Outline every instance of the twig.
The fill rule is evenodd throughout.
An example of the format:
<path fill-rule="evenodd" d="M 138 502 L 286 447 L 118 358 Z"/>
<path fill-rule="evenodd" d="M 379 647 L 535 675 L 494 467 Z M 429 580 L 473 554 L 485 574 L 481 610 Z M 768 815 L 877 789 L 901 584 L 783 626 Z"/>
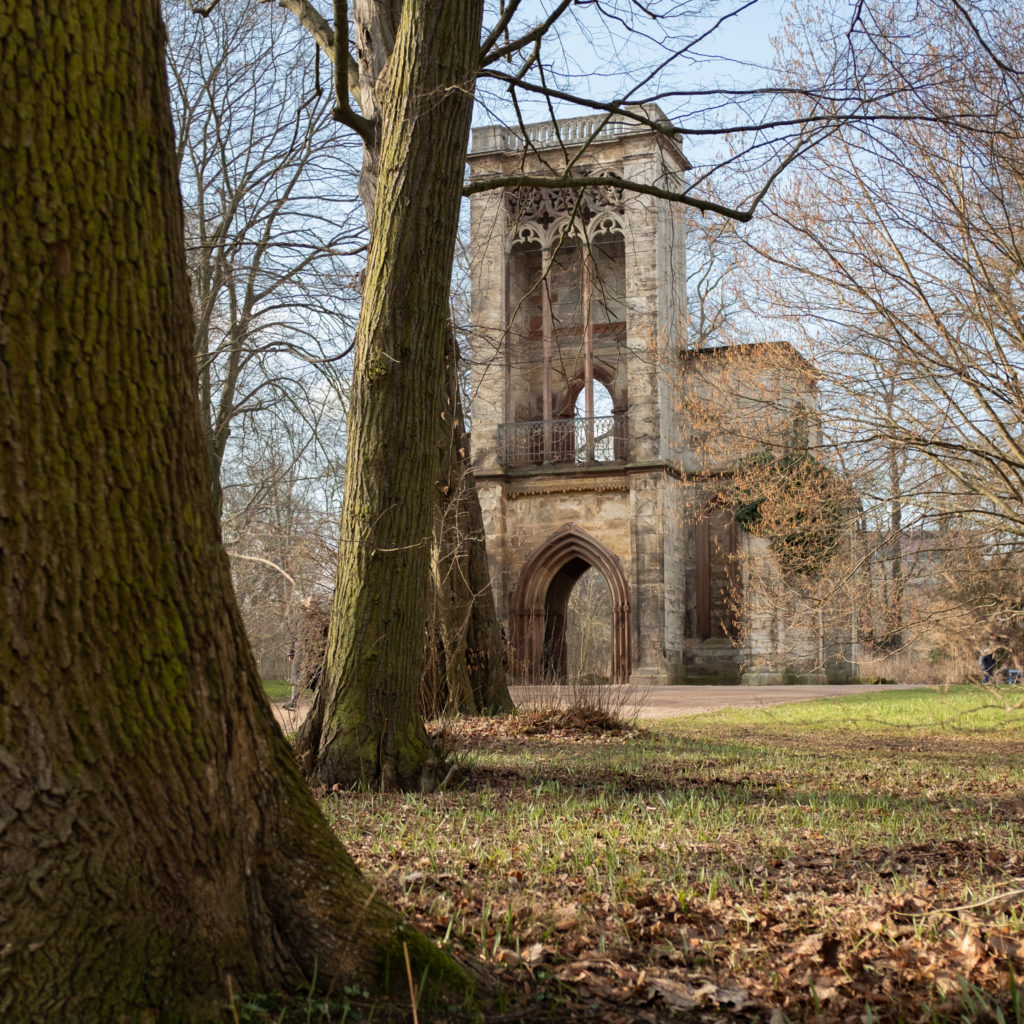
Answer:
<path fill-rule="evenodd" d="M 413 1024 L 419 1024 L 418 1019 L 416 990 L 412 974 L 410 960 L 407 943 L 403 940 L 403 950 L 410 992 L 413 1020 Z"/>
<path fill-rule="evenodd" d="M 914 918 L 923 918 L 939 913 L 946 913 L 950 914 L 975 909 L 1003 899 L 1008 899 L 1017 896 L 1024 895 L 1024 888 L 997 893 L 987 898 L 972 903 L 949 907 L 937 908 L 926 912 L 909 914 L 902 913 L 898 916 Z M 1014 877 L 1013 881 L 1023 880 Z"/>
<path fill-rule="evenodd" d="M 295 587 L 295 582 L 294 578 L 280 566 L 265 557 L 248 555 L 235 552 L 227 551 L 228 557 L 256 562 L 266 565 L 279 573 L 283 576 Z"/>

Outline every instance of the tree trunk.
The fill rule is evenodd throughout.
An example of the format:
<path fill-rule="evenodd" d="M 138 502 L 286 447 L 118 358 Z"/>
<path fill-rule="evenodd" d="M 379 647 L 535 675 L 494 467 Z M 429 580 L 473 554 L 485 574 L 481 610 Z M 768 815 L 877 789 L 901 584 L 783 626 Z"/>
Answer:
<path fill-rule="evenodd" d="M 510 712 L 514 706 L 509 692 L 502 654 L 504 646 L 497 617 L 486 551 L 483 516 L 472 468 L 469 436 L 465 429 L 465 417 L 459 386 L 457 342 L 452 334 L 449 379 L 450 403 L 454 410 L 452 438 L 449 450 L 452 465 L 457 506 L 455 513 L 456 530 L 451 539 L 457 546 L 455 556 L 459 562 L 458 571 L 453 574 L 452 604 L 457 608 L 466 607 L 463 645 L 463 658 L 474 710 L 478 713 Z"/>
<path fill-rule="evenodd" d="M 115 12 L 95 0 L 0 2 L 0 166 L 0 641 L 0 1016 L 4 1021 L 221 1019 L 231 977 L 235 991 L 291 989 L 316 975 L 325 988 L 356 982 L 375 991 L 406 987 L 403 945 L 408 947 L 415 971 L 461 992 L 465 977 L 375 897 L 322 819 L 271 716 L 233 598 L 227 561 L 219 541 L 199 420 L 182 232 L 158 9 L 154 0 L 129 1 Z M 390 358 L 371 349 L 361 365 L 393 382 Z M 350 506 L 364 510 L 363 484 L 353 480 Z"/>
<path fill-rule="evenodd" d="M 431 602 L 426 641 L 426 661 L 421 703 L 428 715 L 447 713 L 477 714 L 510 711 L 514 706 L 508 691 L 502 654 L 503 644 L 495 608 L 486 553 L 482 513 L 473 475 L 459 382 L 459 352 L 454 332 L 449 330 L 444 421 L 452 426 L 442 434 L 441 464 L 446 467 L 442 494 L 435 516 L 431 580 Z"/>
<path fill-rule="evenodd" d="M 378 76 L 371 81 L 377 143 L 365 158 L 376 180 L 370 219 L 371 239 L 355 346 L 355 363 L 349 419 L 346 489 L 339 548 L 339 568 L 328 648 L 327 677 L 298 736 L 299 752 L 313 761 L 312 776 L 325 783 L 415 787 L 428 784 L 436 766 L 418 707 L 434 509 L 439 489 L 439 438 L 443 425 L 450 280 L 480 38 L 482 3 L 447 3 L 442 0 L 405 0 L 397 24 L 382 25 L 376 4 L 357 5 L 355 43 L 361 54 L 391 53 Z"/>

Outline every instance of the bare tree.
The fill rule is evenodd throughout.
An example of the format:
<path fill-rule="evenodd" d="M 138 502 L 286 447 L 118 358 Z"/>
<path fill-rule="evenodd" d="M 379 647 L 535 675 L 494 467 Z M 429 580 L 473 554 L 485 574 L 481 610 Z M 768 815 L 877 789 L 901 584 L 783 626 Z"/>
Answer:
<path fill-rule="evenodd" d="M 195 346 L 215 501 L 221 507 L 223 470 L 232 431 L 277 417 L 293 423 L 316 398 L 324 381 L 343 392 L 358 299 L 358 276 L 366 229 L 355 193 L 358 150 L 333 122 L 329 91 L 319 79 L 316 55 L 305 34 L 281 13 L 270 17 L 255 0 L 241 0 L 216 6 L 205 19 L 196 18 L 182 3 L 165 3 L 172 108 L 177 128 L 177 160 L 185 205 L 186 247 L 195 320 Z"/>
<path fill-rule="evenodd" d="M 1022 301 L 1024 182 L 1021 123 L 1024 23 L 1017 8 L 991 8 L 937 0 L 912 9 L 895 3 L 864 10 L 855 30 L 872 38 L 871 67 L 894 82 L 894 108 L 903 114 L 898 130 L 849 125 L 807 159 L 802 173 L 771 202 L 771 215 L 754 241 L 764 260 L 770 308 L 787 316 L 789 335 L 820 365 L 832 429 L 849 465 L 860 467 L 870 501 L 864 524 L 881 568 L 881 614 L 874 620 L 887 645 L 900 645 L 921 634 L 935 638 L 934 623 L 963 616 L 948 596 L 982 593 L 986 588 L 950 582 L 951 560 L 933 566 L 947 581 L 931 588 L 912 578 L 931 562 L 918 552 L 971 541 L 977 552 L 960 556 L 964 573 L 1001 578 L 1006 550 L 1024 537 L 1024 329 L 1020 314 Z M 802 76 L 819 72 L 831 59 L 817 39 L 787 59 L 787 70 Z M 992 623 L 981 601 L 975 628 L 980 635 L 1006 630 Z M 934 115 L 950 109 L 962 112 L 952 121 Z"/>
<path fill-rule="evenodd" d="M 286 420 L 278 409 L 273 414 L 243 416 L 230 442 L 224 472 L 222 532 L 231 561 L 236 594 L 263 677 L 287 678 L 291 666 L 288 657 L 295 645 L 304 600 L 312 595 L 328 596 L 332 588 L 337 557 L 336 544 L 342 497 L 345 442 L 343 412 L 332 390 L 324 388 L 319 395 L 311 395 L 302 415 Z"/>

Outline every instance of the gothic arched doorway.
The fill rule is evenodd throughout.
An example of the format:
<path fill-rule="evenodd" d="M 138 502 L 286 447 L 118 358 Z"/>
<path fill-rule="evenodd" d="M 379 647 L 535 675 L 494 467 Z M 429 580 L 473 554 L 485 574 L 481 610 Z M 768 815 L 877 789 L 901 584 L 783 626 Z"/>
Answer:
<path fill-rule="evenodd" d="M 597 569 L 606 582 L 611 598 L 611 680 L 615 683 L 628 683 L 631 664 L 631 644 L 628 585 L 617 556 L 575 524 L 567 524 L 559 529 L 527 559 L 512 597 L 511 624 L 516 673 L 530 680 L 540 680 L 546 676 L 564 677 L 566 668 L 565 627 L 568 600 L 575 584 L 588 569 Z"/>

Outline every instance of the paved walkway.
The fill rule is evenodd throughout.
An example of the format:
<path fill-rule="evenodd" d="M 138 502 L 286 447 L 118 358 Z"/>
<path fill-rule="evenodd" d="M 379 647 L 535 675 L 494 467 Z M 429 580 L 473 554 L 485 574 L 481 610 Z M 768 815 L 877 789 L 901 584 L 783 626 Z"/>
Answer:
<path fill-rule="evenodd" d="M 629 716 L 640 703 L 638 718 L 655 719 L 677 717 L 726 708 L 754 708 L 849 694 L 914 688 L 902 685 L 879 685 L 695 686 L 616 687 L 614 691 L 601 687 L 602 695 L 613 696 L 603 705 L 621 709 Z M 517 704 L 528 707 L 565 703 L 567 688 L 513 687 L 512 695 Z M 286 711 L 281 704 L 273 704 L 276 717 L 286 732 L 294 732 L 308 711 L 312 700 L 302 699 L 294 712 Z"/>

